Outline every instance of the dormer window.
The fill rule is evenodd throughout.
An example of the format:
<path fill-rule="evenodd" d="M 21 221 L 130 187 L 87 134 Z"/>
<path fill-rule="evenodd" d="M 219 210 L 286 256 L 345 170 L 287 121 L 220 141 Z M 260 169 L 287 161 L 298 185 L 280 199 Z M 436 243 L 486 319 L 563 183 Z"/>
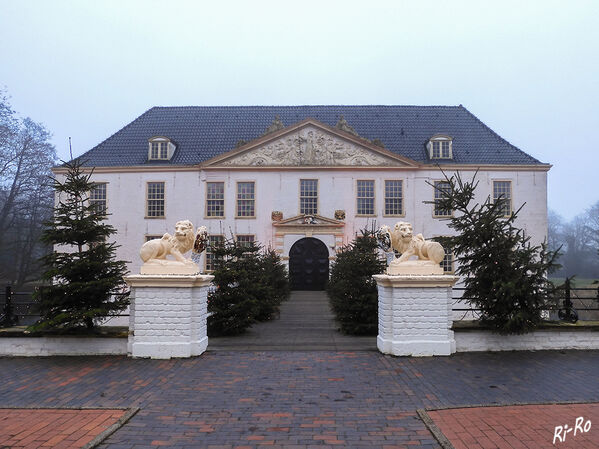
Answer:
<path fill-rule="evenodd" d="M 149 149 L 148 160 L 170 160 L 174 152 L 175 146 L 168 138 L 164 137 L 154 137 L 149 140 Z"/>
<path fill-rule="evenodd" d="M 429 159 L 453 159 L 452 148 L 452 137 L 444 135 L 434 135 L 429 141 L 427 146 L 429 153 Z"/>

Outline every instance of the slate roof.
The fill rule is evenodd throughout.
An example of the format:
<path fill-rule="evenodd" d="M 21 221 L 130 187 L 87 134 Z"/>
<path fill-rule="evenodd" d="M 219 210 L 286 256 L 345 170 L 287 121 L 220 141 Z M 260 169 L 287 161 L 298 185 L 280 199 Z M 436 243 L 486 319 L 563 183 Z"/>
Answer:
<path fill-rule="evenodd" d="M 380 138 L 387 150 L 425 164 L 445 163 L 468 164 L 542 164 L 538 160 L 520 150 L 498 135 L 462 106 L 350 106 L 318 105 L 314 106 L 215 106 L 153 107 L 110 137 L 81 156 L 88 166 L 104 167 L 108 166 L 183 165 L 199 164 L 234 148 L 239 140 L 251 141 L 261 136 L 277 114 L 286 127 L 311 117 L 334 128 L 341 114 L 360 136 L 371 140 Z M 453 137 L 453 160 L 431 161 L 426 150 L 427 141 L 435 134 L 445 134 Z M 176 144 L 177 148 L 170 161 L 148 161 L 148 139 L 154 136 L 166 136 Z"/>

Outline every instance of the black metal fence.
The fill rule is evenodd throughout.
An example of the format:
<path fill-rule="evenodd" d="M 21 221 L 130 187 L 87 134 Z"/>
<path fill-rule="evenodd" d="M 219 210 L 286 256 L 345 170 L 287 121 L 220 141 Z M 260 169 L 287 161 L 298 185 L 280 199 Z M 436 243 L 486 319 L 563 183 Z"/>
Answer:
<path fill-rule="evenodd" d="M 9 327 L 17 325 L 31 325 L 38 321 L 40 317 L 39 307 L 37 302 L 33 300 L 34 291 L 24 292 L 14 292 L 11 286 L 6 286 L 0 294 L 0 327 Z M 111 325 L 110 321 L 120 317 L 128 317 L 129 313 L 122 313 L 116 316 L 106 317 L 104 324 Z M 124 291 L 118 295 L 129 295 L 129 291 Z"/>
<path fill-rule="evenodd" d="M 40 317 L 37 303 L 32 299 L 33 292 L 17 292 L 13 291 L 11 286 L 6 286 L 0 296 L 0 327 L 8 327 L 16 325 L 29 325 L 35 323 Z"/>
<path fill-rule="evenodd" d="M 553 320 L 560 320 L 574 323 L 579 320 L 584 321 L 599 321 L 599 287 L 594 288 L 590 287 L 572 287 L 569 280 L 566 280 L 564 286 L 556 290 L 554 294 L 547 299 L 548 306 L 545 312 L 545 318 Z M 461 313 L 465 317 L 478 318 L 480 310 L 472 307 L 468 307 L 468 299 L 462 295 L 466 288 L 454 287 L 453 291 L 454 295 L 453 297 L 454 303 L 453 311 Z"/>

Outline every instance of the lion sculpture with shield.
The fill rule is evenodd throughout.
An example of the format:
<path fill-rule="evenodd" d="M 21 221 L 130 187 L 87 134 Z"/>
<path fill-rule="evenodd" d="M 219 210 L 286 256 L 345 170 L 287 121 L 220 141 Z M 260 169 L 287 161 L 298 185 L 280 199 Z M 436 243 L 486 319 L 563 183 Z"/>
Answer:
<path fill-rule="evenodd" d="M 440 243 L 429 240 L 425 240 L 422 234 L 413 235 L 412 225 L 407 222 L 398 222 L 392 228 L 386 225 L 381 226 L 376 235 L 380 247 L 386 252 L 394 251 L 400 257 L 394 257 L 387 269 L 387 274 L 392 275 L 428 275 L 443 274 L 443 270 L 439 264 L 443 261 L 445 254 L 444 250 Z M 409 260 L 414 256 L 418 258 L 415 260 Z"/>

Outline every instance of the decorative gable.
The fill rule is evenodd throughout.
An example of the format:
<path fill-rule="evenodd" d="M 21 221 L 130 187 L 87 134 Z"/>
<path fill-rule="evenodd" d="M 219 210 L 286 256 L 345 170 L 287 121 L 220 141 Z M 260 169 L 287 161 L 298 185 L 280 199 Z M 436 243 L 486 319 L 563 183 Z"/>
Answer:
<path fill-rule="evenodd" d="M 411 161 L 384 150 L 368 142 L 345 133 L 332 129 L 312 120 L 309 120 L 273 133 L 273 137 L 267 136 L 224 155 L 211 161 L 207 165 L 242 167 L 254 166 L 275 167 L 319 166 L 329 167 L 340 166 L 411 166 L 416 164 Z"/>
<path fill-rule="evenodd" d="M 273 223 L 273 226 L 282 228 L 287 227 L 307 226 L 310 227 L 342 227 L 346 224 L 342 221 L 325 217 L 316 214 L 314 215 L 299 215 L 283 220 Z"/>

